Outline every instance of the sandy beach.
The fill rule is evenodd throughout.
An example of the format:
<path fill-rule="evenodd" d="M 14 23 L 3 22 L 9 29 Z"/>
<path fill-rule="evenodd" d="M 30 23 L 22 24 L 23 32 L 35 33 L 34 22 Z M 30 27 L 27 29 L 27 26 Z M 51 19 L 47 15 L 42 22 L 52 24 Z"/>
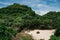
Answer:
<path fill-rule="evenodd" d="M 29 31 L 26 31 L 24 32 L 32 36 L 34 40 L 41 40 L 39 39 L 49 40 L 51 35 L 54 35 L 55 30 L 54 29 L 52 30 L 34 30 L 27 32 Z M 37 32 L 40 32 L 38 35 Z"/>

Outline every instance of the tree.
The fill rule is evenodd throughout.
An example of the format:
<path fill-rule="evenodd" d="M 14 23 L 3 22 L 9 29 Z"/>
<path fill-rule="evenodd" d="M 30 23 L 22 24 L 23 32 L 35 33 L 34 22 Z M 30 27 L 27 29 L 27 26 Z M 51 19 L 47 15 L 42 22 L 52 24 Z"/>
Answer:
<path fill-rule="evenodd" d="M 60 27 L 58 27 L 55 32 L 56 37 L 57 36 L 60 36 Z"/>
<path fill-rule="evenodd" d="M 52 35 L 49 40 L 58 40 L 56 36 Z"/>
<path fill-rule="evenodd" d="M 15 36 L 17 33 L 16 31 L 11 28 L 8 28 L 4 26 L 0 25 L 0 40 L 11 40 L 11 38 Z"/>

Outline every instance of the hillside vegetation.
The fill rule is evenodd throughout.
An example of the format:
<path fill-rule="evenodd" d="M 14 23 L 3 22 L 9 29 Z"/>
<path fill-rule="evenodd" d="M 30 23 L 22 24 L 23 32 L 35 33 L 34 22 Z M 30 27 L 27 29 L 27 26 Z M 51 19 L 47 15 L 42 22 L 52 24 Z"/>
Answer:
<path fill-rule="evenodd" d="M 7 7 L 4 7 L 4 8 L 0 8 L 0 24 L 4 25 L 4 26 L 7 26 L 7 27 L 19 27 L 21 30 L 25 28 L 37 28 L 38 26 L 40 26 L 40 16 L 36 14 L 31 8 L 25 5 L 20 5 L 15 3 L 14 4 Z M 37 26 L 37 27 L 36 27 Z"/>
<path fill-rule="evenodd" d="M 0 9 L 0 24 L 8 27 L 19 27 L 22 31 L 24 28 L 29 29 L 53 29 L 60 26 L 60 21 L 59 23 L 60 18 L 59 14 L 60 16 L 60 12 L 49 12 L 46 14 L 42 16 L 41 16 L 37 14 L 29 7 L 25 5 L 22 5 L 14 3 L 14 4 L 7 7 L 1 8 Z"/>
<path fill-rule="evenodd" d="M 28 29 L 33 30 L 33 29 L 56 29 L 57 30 L 55 34 L 56 36 L 60 35 L 60 30 L 57 29 L 60 27 L 60 12 L 55 12 L 55 11 L 48 12 L 48 13 L 42 16 L 41 16 L 37 14 L 31 8 L 25 5 L 16 4 L 16 3 L 12 4 L 13 5 L 7 6 L 8 7 L 0 8 L 0 25 L 3 25 L 4 27 L 12 28 L 12 29 L 15 29 L 17 32 L 21 32 L 22 30 L 28 30 Z M 3 29 L 0 29 L 0 30 L 3 30 Z M 12 33 L 14 33 L 12 32 Z M 57 35 L 57 34 L 59 34 Z M 9 30 L 9 29 L 8 29 Z M 16 29 L 17 29 L 17 30 Z M 58 33 L 57 33 L 58 32 Z"/>

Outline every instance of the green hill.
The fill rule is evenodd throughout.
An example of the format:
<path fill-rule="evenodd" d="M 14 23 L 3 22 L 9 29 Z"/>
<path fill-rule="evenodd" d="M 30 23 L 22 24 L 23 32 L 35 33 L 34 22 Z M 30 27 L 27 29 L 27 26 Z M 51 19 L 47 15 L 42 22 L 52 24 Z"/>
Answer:
<path fill-rule="evenodd" d="M 41 16 L 36 14 L 31 8 L 25 5 L 22 5 L 14 3 L 14 4 L 7 7 L 1 8 L 0 9 L 0 24 L 8 27 L 14 27 L 12 28 L 17 27 L 21 29 L 21 30 L 25 28 L 28 28 L 26 29 L 33 27 L 31 28 L 36 28 L 34 27 L 38 28 L 36 27 L 41 25 L 39 25 L 40 18 Z M 37 23 L 37 24 L 36 25 L 36 23 Z"/>
<path fill-rule="evenodd" d="M 37 14 L 29 7 L 25 5 L 17 4 L 15 3 L 13 4 L 3 8 L 0 8 L 0 37 L 1 35 L 0 40 L 11 40 L 12 36 L 15 37 L 16 37 L 16 35 L 17 33 L 22 31 L 23 30 L 28 30 L 41 29 L 43 30 L 48 29 L 48 30 L 51 29 L 56 29 L 55 34 L 54 32 L 54 36 L 51 36 L 51 40 L 58 40 L 55 38 L 59 37 L 60 40 L 60 12 L 57 12 L 53 11 L 49 12 L 46 14 L 42 16 L 41 16 Z M 26 39 L 26 37 L 23 38 Z M 14 31 L 14 29 L 15 29 L 15 30 Z M 29 39 L 30 39 L 30 38 L 29 37 Z M 14 38 L 14 40 L 15 40 L 15 39 Z"/>
<path fill-rule="evenodd" d="M 15 30 L 15 28 L 20 31 L 24 29 L 54 29 L 60 26 L 60 12 L 51 12 L 53 11 L 46 13 L 48 14 L 46 14 L 42 16 L 41 16 L 37 14 L 29 7 L 25 5 L 22 5 L 14 3 L 14 4 L 8 6 L 3 8 L 0 8 L 0 24 L 5 26 L 14 28 Z"/>
<path fill-rule="evenodd" d="M 49 12 L 42 17 L 46 17 L 45 18 L 47 21 L 48 19 L 52 22 L 51 25 L 53 25 L 54 28 L 60 27 L 60 12 L 50 11 L 52 12 Z"/>

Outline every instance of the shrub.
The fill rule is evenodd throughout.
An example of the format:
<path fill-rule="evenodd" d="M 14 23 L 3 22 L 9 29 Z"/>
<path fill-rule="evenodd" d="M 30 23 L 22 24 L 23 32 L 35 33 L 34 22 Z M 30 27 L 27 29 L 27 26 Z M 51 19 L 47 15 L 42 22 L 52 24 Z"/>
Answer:
<path fill-rule="evenodd" d="M 60 36 L 60 27 L 58 27 L 55 32 L 55 36 Z"/>
<path fill-rule="evenodd" d="M 28 34 L 23 33 L 19 33 L 18 35 L 17 33 L 17 37 L 20 37 L 21 40 L 34 40 L 31 38 L 33 37 Z"/>
<path fill-rule="evenodd" d="M 41 39 L 39 40 L 43 40 L 45 39 Z"/>
<path fill-rule="evenodd" d="M 50 37 L 50 40 L 57 40 L 57 37 L 53 35 Z"/>
<path fill-rule="evenodd" d="M 11 28 L 8 28 L 4 26 L 0 25 L 0 40 L 11 40 L 12 36 L 15 36 L 17 32 Z"/>

